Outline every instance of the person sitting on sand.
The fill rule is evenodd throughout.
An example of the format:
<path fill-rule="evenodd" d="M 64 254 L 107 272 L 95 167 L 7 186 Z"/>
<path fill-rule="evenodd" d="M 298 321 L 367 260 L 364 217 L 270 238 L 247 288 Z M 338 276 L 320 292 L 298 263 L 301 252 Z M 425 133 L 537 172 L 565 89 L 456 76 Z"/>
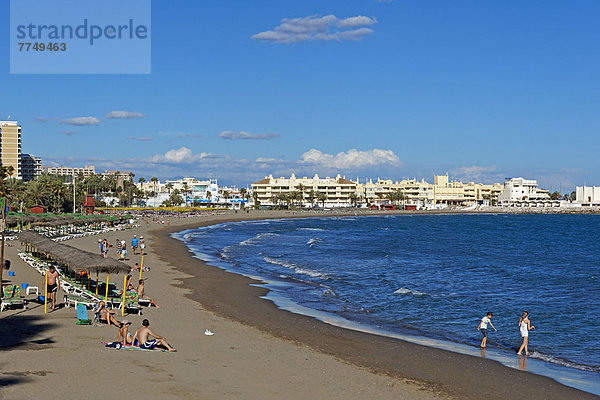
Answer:
<path fill-rule="evenodd" d="M 151 350 L 158 346 L 166 348 L 169 351 L 173 352 L 178 351 L 169 345 L 164 337 L 158 335 L 152 332 L 149 327 L 149 321 L 146 319 L 144 319 L 141 327 L 137 329 L 134 338 L 134 344 L 137 339 L 138 346 L 142 349 Z M 151 335 L 154 339 L 150 339 Z"/>
<path fill-rule="evenodd" d="M 114 317 L 115 312 L 107 309 L 104 301 L 100 301 L 96 307 L 95 313 L 99 321 L 106 321 L 109 327 L 112 324 L 118 327 L 122 326 Z"/>
<path fill-rule="evenodd" d="M 138 288 L 137 289 L 137 293 L 139 298 L 143 298 L 144 296 L 144 288 L 145 284 L 144 283 L 144 279 L 140 279 L 139 282 Z M 156 308 L 160 308 L 152 298 L 150 298 L 151 305 L 155 306 Z"/>
<path fill-rule="evenodd" d="M 491 312 L 487 312 L 487 316 L 483 317 L 476 330 L 480 330 L 483 336 L 480 346 L 481 348 L 485 348 L 486 347 L 487 337 L 488 336 L 487 327 L 488 324 L 493 328 L 496 333 L 497 331 L 496 329 L 491 322 L 492 313 Z"/>
<path fill-rule="evenodd" d="M 118 343 L 119 341 L 124 345 L 133 345 L 133 338 L 132 334 L 128 332 L 128 329 L 132 322 L 125 320 L 121 322 L 121 326 L 119 330 L 118 336 L 116 340 Z"/>

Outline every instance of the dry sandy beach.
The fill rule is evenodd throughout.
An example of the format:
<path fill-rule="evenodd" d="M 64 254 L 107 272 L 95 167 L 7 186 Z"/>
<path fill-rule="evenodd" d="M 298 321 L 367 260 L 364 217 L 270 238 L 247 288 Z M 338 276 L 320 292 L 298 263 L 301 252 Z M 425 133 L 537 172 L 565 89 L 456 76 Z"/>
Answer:
<path fill-rule="evenodd" d="M 154 331 L 166 337 L 178 353 L 148 352 L 105 348 L 99 341 L 113 341 L 117 335 L 117 328 L 104 326 L 77 326 L 74 308 L 62 308 L 44 316 L 42 306 L 31 302 L 29 309 L 4 312 L 0 320 L 0 399 L 47 398 L 105 398 L 110 396 L 156 399 L 359 399 L 519 398 L 538 399 L 598 398 L 593 395 L 564 386 L 548 378 L 502 366 L 496 362 L 331 326 L 306 317 L 279 310 L 271 302 L 258 298 L 266 293 L 266 289 L 248 285 L 259 283 L 247 278 L 220 270 L 192 257 L 183 243 L 169 237 L 169 232 L 231 220 L 308 216 L 304 213 L 258 212 L 170 220 L 170 226 L 142 223 L 140 228 L 107 235 L 110 243 L 118 238 L 129 241 L 133 234 L 145 235 L 148 253 L 143 264 L 151 269 L 142 276 L 147 279 L 146 290 L 162 308 L 145 308 L 142 316 L 132 315 L 116 318 L 133 321 L 131 331 L 139 327 L 143 318 L 148 318 Z M 11 283 L 25 282 L 42 288 L 42 276 L 16 256 L 17 242 L 6 250 L 16 276 L 4 278 Z M 64 242 L 70 245 L 97 252 L 97 235 Z M 130 266 L 141 260 L 129 250 Z M 118 275 L 110 278 L 121 287 L 124 276 Z M 215 336 L 204 336 L 205 328 L 213 331 Z"/>

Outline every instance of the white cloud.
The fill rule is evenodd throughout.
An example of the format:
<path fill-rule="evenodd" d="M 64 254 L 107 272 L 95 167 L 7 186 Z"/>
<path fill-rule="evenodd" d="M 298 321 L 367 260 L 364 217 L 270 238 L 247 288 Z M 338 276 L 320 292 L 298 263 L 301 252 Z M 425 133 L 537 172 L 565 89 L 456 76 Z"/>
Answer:
<path fill-rule="evenodd" d="M 339 20 L 338 25 L 341 28 L 354 28 L 374 25 L 377 23 L 377 19 L 364 16 L 357 16 L 355 17 L 350 17 L 345 19 Z"/>
<path fill-rule="evenodd" d="M 401 165 L 401 161 L 392 150 L 373 149 L 366 151 L 360 151 L 355 149 L 351 149 L 346 152 L 341 152 L 335 155 L 331 154 L 327 154 L 315 149 L 312 149 L 302 154 L 300 163 L 305 164 L 312 164 L 323 167 L 343 169 L 354 169 L 384 165 Z"/>
<path fill-rule="evenodd" d="M 138 112 L 118 111 L 112 111 L 108 113 L 107 113 L 105 117 L 107 119 L 125 119 L 140 118 L 144 117 L 144 114 Z"/>
<path fill-rule="evenodd" d="M 54 117 L 50 118 L 38 117 L 33 121 L 40 122 L 44 122 L 42 123 L 48 122 L 55 121 L 59 119 Z"/>
<path fill-rule="evenodd" d="M 59 122 L 60 124 L 64 124 L 80 126 L 89 126 L 98 125 L 100 124 L 100 120 L 95 117 L 90 116 L 86 117 L 78 117 L 60 120 Z"/>
<path fill-rule="evenodd" d="M 277 134 L 253 134 L 248 132 L 242 131 L 235 131 L 228 130 L 221 132 L 218 136 L 228 140 L 269 140 L 280 136 Z"/>
<path fill-rule="evenodd" d="M 309 16 L 297 18 L 286 18 L 282 19 L 280 24 L 271 30 L 258 33 L 250 37 L 254 40 L 288 44 L 307 41 L 330 41 L 353 40 L 360 40 L 365 36 L 373 33 L 373 30 L 365 27 L 373 25 L 377 23 L 377 19 L 365 16 L 358 16 L 340 19 L 333 15 L 328 15 L 324 16 Z M 359 28 L 349 30 L 347 28 Z"/>
<path fill-rule="evenodd" d="M 174 149 L 167 151 L 164 155 L 160 154 L 152 156 L 149 160 L 154 163 L 175 163 L 173 164 L 191 163 L 199 161 L 203 159 L 211 156 L 212 154 L 203 152 L 199 154 L 193 154 L 192 150 L 186 147 L 182 147 L 178 149 Z"/>

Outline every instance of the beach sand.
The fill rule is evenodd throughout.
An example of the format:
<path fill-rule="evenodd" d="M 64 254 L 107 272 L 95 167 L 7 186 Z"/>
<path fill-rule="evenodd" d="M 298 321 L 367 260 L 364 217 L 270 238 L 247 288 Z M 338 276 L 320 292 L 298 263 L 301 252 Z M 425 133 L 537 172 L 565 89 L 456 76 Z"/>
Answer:
<path fill-rule="evenodd" d="M 4 312 L 0 321 L 0 399 L 47 398 L 104 398 L 112 396 L 157 399 L 350 399 L 530 398 L 537 399 L 598 398 L 593 395 L 564 386 L 548 378 L 509 368 L 493 361 L 426 347 L 398 340 L 335 327 L 310 318 L 277 309 L 270 301 L 258 298 L 266 293 L 266 289 L 249 285 L 258 283 L 248 278 L 220 270 L 192 257 L 183 243 L 169 237 L 169 232 L 234 220 L 308 216 L 306 213 L 254 211 L 249 214 L 241 213 L 170 220 L 170 226 L 142 223 L 142 227 L 106 235 L 111 243 L 117 238 L 129 241 L 133 234 L 145 235 L 148 253 L 143 264 L 151 268 L 145 274 L 147 292 L 162 308 L 145 308 L 142 316 L 132 315 L 116 318 L 133 321 L 131 332 L 139 327 L 143 318 L 149 318 L 151 329 L 167 338 L 178 353 L 150 352 L 104 348 L 99 341 L 113 341 L 117 335 L 117 328 L 105 326 L 77 326 L 74 308 L 62 308 L 44 316 L 43 306 L 31 303 L 29 309 Z M 3 278 L 13 283 L 27 282 L 42 289 L 40 274 L 16 256 L 17 242 L 6 250 L 16 276 Z M 96 252 L 98 235 L 66 241 L 70 245 Z M 129 248 L 130 266 L 141 260 Z M 109 278 L 122 287 L 123 274 Z M 204 336 L 205 329 L 210 329 L 215 336 Z"/>

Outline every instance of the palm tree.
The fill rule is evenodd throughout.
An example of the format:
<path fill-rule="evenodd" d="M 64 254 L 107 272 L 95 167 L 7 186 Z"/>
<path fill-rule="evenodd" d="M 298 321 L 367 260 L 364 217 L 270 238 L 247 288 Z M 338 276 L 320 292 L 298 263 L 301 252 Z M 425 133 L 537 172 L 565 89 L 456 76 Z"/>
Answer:
<path fill-rule="evenodd" d="M 356 207 L 358 196 L 357 197 L 356 193 L 352 193 L 349 195 L 350 203 L 351 201 L 351 206 Z"/>
<path fill-rule="evenodd" d="M 301 202 L 302 196 L 300 192 L 295 190 L 290 192 L 289 192 L 288 196 L 290 201 L 293 203 L 294 202 L 298 200 L 300 200 Z"/>
<path fill-rule="evenodd" d="M 326 194 L 321 192 L 317 192 L 317 197 L 318 201 L 322 203 L 322 208 L 326 208 L 324 206 L 327 199 L 327 195 Z"/>
<path fill-rule="evenodd" d="M 252 197 L 254 201 L 254 205 L 255 209 L 259 209 L 258 208 L 260 204 L 260 203 L 258 199 L 258 192 L 254 191 L 253 190 Z"/>
<path fill-rule="evenodd" d="M 187 199 L 189 191 L 188 183 L 187 182 L 183 182 L 182 193 L 184 195 L 185 199 L 185 205 L 187 208 Z"/>
<path fill-rule="evenodd" d="M 314 208 L 314 201 L 317 196 L 316 192 L 312 189 L 308 192 L 308 200 L 309 200 L 311 204 L 311 208 Z"/>
<path fill-rule="evenodd" d="M 376 194 L 380 201 L 380 204 L 382 200 L 385 196 L 386 195 L 382 192 L 377 192 Z"/>
<path fill-rule="evenodd" d="M 245 188 L 240 188 L 240 191 L 239 189 L 241 199 L 246 199 L 247 189 Z M 246 205 L 242 202 L 242 204 L 241 202 L 242 208 Z"/>
<path fill-rule="evenodd" d="M 166 184 L 165 187 L 168 191 L 168 192 L 170 196 L 171 191 L 173 188 L 173 184 L 169 182 L 169 183 Z"/>
<path fill-rule="evenodd" d="M 152 177 L 151 180 L 152 184 L 153 182 L 154 188 L 154 192 L 157 192 L 157 188 L 156 187 L 158 180 L 158 178 L 154 177 Z"/>
<path fill-rule="evenodd" d="M 14 167 L 10 166 L 4 166 L 0 164 L 0 193 L 5 196 L 6 192 L 4 182 L 6 178 L 13 175 L 14 171 Z"/>
<path fill-rule="evenodd" d="M 307 187 L 301 183 L 296 186 L 296 188 L 300 195 L 300 206 L 302 209 L 303 198 L 304 200 L 304 195 L 306 191 Z"/>

